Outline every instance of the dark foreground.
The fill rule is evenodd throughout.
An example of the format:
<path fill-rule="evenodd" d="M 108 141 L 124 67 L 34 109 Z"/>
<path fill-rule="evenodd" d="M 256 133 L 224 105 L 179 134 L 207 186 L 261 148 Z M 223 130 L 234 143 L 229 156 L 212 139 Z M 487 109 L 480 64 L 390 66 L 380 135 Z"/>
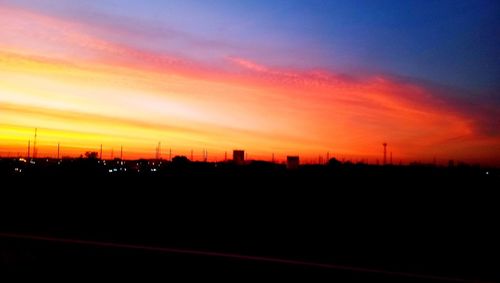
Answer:
<path fill-rule="evenodd" d="M 164 169 L 161 174 L 107 175 L 91 170 L 58 172 L 38 170 L 27 174 L 3 174 L 1 187 L 0 266 L 11 274 L 22 277 L 35 274 L 40 277 L 73 279 L 78 278 L 101 278 L 176 279 L 247 281 L 296 279 L 300 281 L 381 282 L 499 282 L 499 276 L 495 258 L 498 254 L 498 201 L 499 179 L 498 172 L 493 171 L 487 175 L 479 168 L 361 167 L 338 165 L 326 167 L 303 167 L 292 172 L 280 167 L 227 167 L 215 169 L 205 163 L 201 168 L 185 165 Z"/>

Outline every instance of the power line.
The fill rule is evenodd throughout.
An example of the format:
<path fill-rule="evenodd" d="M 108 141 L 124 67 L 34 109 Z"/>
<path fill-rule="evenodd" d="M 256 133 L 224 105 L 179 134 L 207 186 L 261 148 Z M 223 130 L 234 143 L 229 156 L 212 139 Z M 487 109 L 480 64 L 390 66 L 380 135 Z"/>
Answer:
<path fill-rule="evenodd" d="M 279 264 L 291 265 L 327 269 L 349 271 L 359 273 L 368 273 L 388 276 L 392 276 L 421 279 L 426 280 L 435 280 L 447 282 L 479 283 L 484 282 L 478 280 L 441 276 L 395 271 L 390 271 L 381 269 L 357 267 L 353 266 L 334 264 L 321 263 L 297 260 L 260 256 L 254 256 L 231 253 L 218 252 L 184 249 L 160 247 L 142 245 L 122 244 L 116 243 L 74 239 L 43 236 L 20 234 L 0 232 L 0 237 L 61 243 L 92 246 L 114 248 L 160 252 L 167 253 L 224 258 L 228 258 L 240 260 L 264 262 Z"/>

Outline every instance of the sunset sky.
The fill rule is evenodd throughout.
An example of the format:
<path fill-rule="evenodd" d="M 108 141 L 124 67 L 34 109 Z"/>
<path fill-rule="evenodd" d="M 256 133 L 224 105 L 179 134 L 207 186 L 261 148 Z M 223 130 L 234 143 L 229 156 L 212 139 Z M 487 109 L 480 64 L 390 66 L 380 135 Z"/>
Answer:
<path fill-rule="evenodd" d="M 219 0 L 180 1 L 128 0 L 76 1 L 68 0 L 0 0 L 0 156 L 26 155 L 28 140 L 33 141 L 34 129 L 38 128 L 38 156 L 55 156 L 58 142 L 64 156 L 78 156 L 88 150 L 97 151 L 102 143 L 106 159 L 124 147 L 125 158 L 154 157 L 157 144 L 161 141 L 164 158 L 171 147 L 174 155 L 189 155 L 192 149 L 198 159 L 207 148 L 210 160 L 220 160 L 234 149 L 246 149 L 250 158 L 270 160 L 273 153 L 281 160 L 287 155 L 300 155 L 302 160 L 317 160 L 319 155 L 374 162 L 382 159 L 382 143 L 387 142 L 396 162 L 431 161 L 435 158 L 443 163 L 450 159 L 500 166 L 500 1 L 419 1 Z"/>

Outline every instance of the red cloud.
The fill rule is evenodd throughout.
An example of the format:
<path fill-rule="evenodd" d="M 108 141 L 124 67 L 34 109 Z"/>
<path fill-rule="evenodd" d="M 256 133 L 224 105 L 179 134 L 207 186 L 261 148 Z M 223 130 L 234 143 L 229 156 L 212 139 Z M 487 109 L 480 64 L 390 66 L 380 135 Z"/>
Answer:
<path fill-rule="evenodd" d="M 19 66 L 23 61 L 38 62 L 44 65 L 29 75 L 50 79 L 53 85 L 67 83 L 67 77 L 75 76 L 75 66 L 83 65 L 90 70 L 107 78 L 114 89 L 111 94 L 126 92 L 136 104 L 128 106 L 131 113 L 147 113 L 142 117 L 129 117 L 140 125 L 144 119 L 163 119 L 164 110 L 157 105 L 180 105 L 190 112 L 187 122 L 182 115 L 168 117 L 197 134 L 197 140 L 216 145 L 221 142 L 221 135 L 225 143 L 263 153 L 267 150 L 294 151 L 316 157 L 318 152 L 328 151 L 373 158 L 379 154 L 381 142 L 387 142 L 398 159 L 410 159 L 439 157 L 496 162 L 500 160 L 500 142 L 498 135 L 485 132 L 480 126 L 485 119 L 497 120 L 492 115 L 498 112 L 473 113 L 462 103 L 455 103 L 452 95 L 446 96 L 423 84 L 382 76 L 367 78 L 354 78 L 326 71 L 307 71 L 274 68 L 238 57 L 225 58 L 244 72 L 204 65 L 197 62 L 119 44 L 93 34 L 85 24 L 73 22 L 18 9 L 0 8 L 0 60 L 17 66 L 16 71 L 24 75 L 29 71 Z M 5 93 L 1 102 L 24 107 L 16 99 L 0 81 L 0 91 Z M 60 67 L 60 77 L 54 78 L 45 73 L 48 66 Z M 87 73 L 79 79 L 99 91 L 100 84 L 91 85 L 93 76 Z M 38 98 L 36 89 L 23 100 L 28 105 Z M 73 116 L 57 117 L 55 108 L 53 119 L 59 119 L 61 123 L 70 123 Z M 162 125 L 154 126 L 152 137 L 162 131 Z M 24 118 L 11 111 L 9 121 Z M 98 123 L 99 118 L 88 116 L 89 123 Z M 81 85 L 75 83 L 72 90 L 79 94 Z M 50 116 L 50 110 L 45 109 L 43 117 Z M 172 106 L 168 109 L 173 113 L 179 113 Z M 9 62 L 7 54 L 15 54 Z M 85 115 L 77 114 L 78 118 L 85 119 Z"/>

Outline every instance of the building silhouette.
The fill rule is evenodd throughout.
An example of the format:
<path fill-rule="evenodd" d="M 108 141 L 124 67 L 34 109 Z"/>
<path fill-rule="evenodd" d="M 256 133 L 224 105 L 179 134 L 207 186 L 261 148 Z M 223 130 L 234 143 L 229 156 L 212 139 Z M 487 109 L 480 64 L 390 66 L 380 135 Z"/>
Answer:
<path fill-rule="evenodd" d="M 236 164 L 240 165 L 244 164 L 245 160 L 245 151 L 243 150 L 233 150 L 233 162 Z"/>
<path fill-rule="evenodd" d="M 298 169 L 300 163 L 299 156 L 287 156 L 287 169 L 293 170 L 294 169 Z"/>

